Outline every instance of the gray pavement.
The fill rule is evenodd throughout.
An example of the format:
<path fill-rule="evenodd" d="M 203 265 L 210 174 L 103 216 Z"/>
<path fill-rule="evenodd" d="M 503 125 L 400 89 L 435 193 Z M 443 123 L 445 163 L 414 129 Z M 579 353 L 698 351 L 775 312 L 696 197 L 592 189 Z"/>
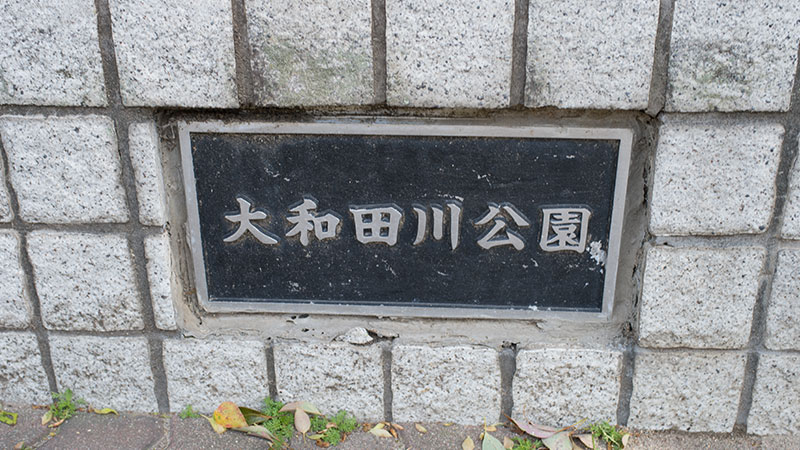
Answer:
<path fill-rule="evenodd" d="M 41 425 L 41 417 L 46 410 L 29 407 L 4 407 L 8 410 L 19 413 L 18 425 L 10 426 L 0 423 L 0 449 L 12 449 L 22 441 L 30 448 L 53 449 L 243 449 L 264 449 L 268 447 L 267 441 L 232 431 L 217 436 L 205 419 L 181 419 L 175 415 L 142 414 L 100 415 L 80 412 L 57 428 L 50 428 Z M 800 449 L 800 436 L 771 436 L 761 437 L 736 434 L 689 433 L 671 432 L 633 432 L 628 448 L 634 450 L 677 449 L 749 450 L 754 449 Z M 464 438 L 469 436 L 477 443 L 483 427 L 424 423 L 428 433 L 419 433 L 410 422 L 399 432 L 398 439 L 379 438 L 359 430 L 348 436 L 347 440 L 335 448 L 343 450 L 355 450 L 460 449 Z M 290 448 L 300 450 L 319 449 L 313 441 L 297 436 L 290 443 Z M 501 440 L 505 436 L 518 436 L 511 430 L 500 427 L 492 434 Z"/>

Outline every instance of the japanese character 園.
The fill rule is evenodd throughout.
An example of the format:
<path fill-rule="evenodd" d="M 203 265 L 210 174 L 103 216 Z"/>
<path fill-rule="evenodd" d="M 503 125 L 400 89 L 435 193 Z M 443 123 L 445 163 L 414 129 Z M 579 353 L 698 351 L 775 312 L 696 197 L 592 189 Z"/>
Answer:
<path fill-rule="evenodd" d="M 312 231 L 316 238 L 320 240 L 335 238 L 341 220 L 336 214 L 328 211 L 324 214 L 317 214 L 313 212 L 317 207 L 316 199 L 306 195 L 302 201 L 288 210 L 296 215 L 285 218 L 289 223 L 295 226 L 286 233 L 286 237 L 291 237 L 300 234 L 300 241 L 303 246 L 309 245 L 309 233 Z"/>
<path fill-rule="evenodd" d="M 449 228 L 451 249 L 455 250 L 459 243 L 459 232 L 462 210 L 463 208 L 461 203 L 457 201 L 446 201 L 445 203 L 449 211 Z M 427 234 L 427 216 L 428 208 L 419 204 L 412 205 L 414 211 L 417 216 L 417 233 L 413 245 L 419 245 L 424 241 Z M 445 212 L 443 206 L 436 204 L 432 204 L 431 207 L 433 219 L 432 228 L 432 235 L 435 240 L 441 240 L 444 235 Z"/>
<path fill-rule="evenodd" d="M 257 240 L 264 244 L 273 245 L 278 243 L 278 237 L 270 233 L 262 230 L 250 222 L 254 220 L 262 220 L 267 218 L 267 213 L 260 210 L 255 210 L 251 211 L 251 203 L 241 197 L 236 198 L 239 205 L 240 213 L 223 216 L 225 219 L 233 223 L 240 224 L 236 231 L 223 239 L 223 242 L 234 242 L 243 236 L 246 232 L 250 232 Z"/>
<path fill-rule="evenodd" d="M 591 213 L 587 208 L 564 207 L 562 208 L 543 208 L 543 222 L 540 243 L 541 249 L 547 252 L 564 251 L 574 251 L 580 253 L 585 251 L 588 233 L 588 223 Z"/>
<path fill-rule="evenodd" d="M 390 246 L 395 246 L 402 216 L 402 210 L 397 206 L 392 204 L 388 206 L 382 205 L 351 206 L 349 209 L 354 218 L 356 233 L 356 239 L 362 243 L 384 243 Z"/>
<path fill-rule="evenodd" d="M 503 213 L 509 217 L 517 227 L 530 227 L 530 222 L 512 203 L 503 203 L 499 204 L 490 202 L 488 205 L 488 211 L 475 222 L 475 226 L 481 226 L 493 221 L 492 227 L 480 236 L 477 242 L 480 247 L 484 249 L 490 249 L 494 247 L 508 245 L 513 246 L 517 251 L 522 250 L 525 246 L 525 242 L 521 235 L 513 230 L 507 229 L 508 223 L 506 219 L 502 216 Z M 498 236 L 504 229 L 505 235 Z"/>

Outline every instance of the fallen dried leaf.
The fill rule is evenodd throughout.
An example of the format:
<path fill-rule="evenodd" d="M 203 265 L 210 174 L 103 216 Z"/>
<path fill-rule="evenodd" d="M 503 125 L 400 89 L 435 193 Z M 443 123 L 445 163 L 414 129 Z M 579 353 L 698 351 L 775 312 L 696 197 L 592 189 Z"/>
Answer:
<path fill-rule="evenodd" d="M 540 439 L 545 439 L 557 433 L 559 431 L 555 428 L 541 425 L 537 425 L 532 423 L 528 421 L 518 421 L 514 419 L 509 417 L 510 420 L 522 431 L 530 435 Z"/>
<path fill-rule="evenodd" d="M 450 422 L 445 422 L 447 423 L 443 423 L 443 426 L 448 427 L 452 426 L 454 424 Z"/>
<path fill-rule="evenodd" d="M 393 436 L 388 431 L 384 429 L 385 424 L 383 423 L 378 423 L 368 432 L 378 437 L 392 438 L 391 437 Z"/>
<path fill-rule="evenodd" d="M 234 402 L 226 401 L 219 405 L 219 407 L 214 411 L 213 416 L 215 422 L 220 425 L 226 428 L 236 428 L 245 427 L 248 425 L 246 420 L 239 408 Z"/>
<path fill-rule="evenodd" d="M 397 433 L 393 427 L 391 427 L 388 429 L 392 436 L 396 439 L 398 438 L 398 437 Z"/>
<path fill-rule="evenodd" d="M 482 450 L 504 450 L 503 444 L 496 438 L 487 432 L 485 432 L 482 441 Z"/>
<path fill-rule="evenodd" d="M 503 441 L 503 447 L 506 449 L 512 449 L 514 445 L 513 441 L 508 437 L 506 436 Z"/>
<path fill-rule="evenodd" d="M 590 449 L 594 449 L 594 444 L 592 434 L 585 433 L 587 434 L 583 434 L 575 435 L 575 437 L 579 439 L 584 445 Z"/>
<path fill-rule="evenodd" d="M 475 446 L 473 440 L 468 436 L 462 443 L 461 448 L 462 446 L 462 450 L 474 450 Z"/>
<path fill-rule="evenodd" d="M 427 433 L 427 429 L 423 426 L 419 424 L 415 424 L 415 427 L 418 432 L 423 433 Z"/>
<path fill-rule="evenodd" d="M 111 414 L 118 415 L 117 411 L 113 409 L 109 408 L 103 408 L 98 410 L 96 409 L 91 410 L 93 413 L 102 415 Z"/>
<path fill-rule="evenodd" d="M 53 414 L 51 411 L 47 411 L 42 417 L 41 422 L 42 425 L 45 425 L 52 420 L 53 416 Z"/>
<path fill-rule="evenodd" d="M 496 426 L 494 425 L 484 426 L 484 430 L 490 432 L 496 432 L 497 430 Z"/>
<path fill-rule="evenodd" d="M 569 432 L 563 431 L 554 434 L 546 438 L 542 439 L 542 443 L 550 450 L 572 450 L 573 446 L 570 438 Z"/>
<path fill-rule="evenodd" d="M 404 430 L 404 429 L 405 428 L 400 425 L 395 423 L 391 423 L 392 427 L 396 429 L 401 431 Z"/>
<path fill-rule="evenodd" d="M 312 434 L 314 435 L 309 435 L 307 436 L 309 439 L 316 440 L 320 439 L 325 436 L 323 435 L 325 434 Z"/>
<path fill-rule="evenodd" d="M 300 433 L 305 435 L 309 430 L 311 425 L 310 418 L 306 412 L 302 409 L 298 408 L 295 411 L 294 423 L 295 427 Z"/>
<path fill-rule="evenodd" d="M 223 426 L 219 424 L 211 417 L 205 416 L 203 415 L 202 417 L 206 418 L 211 425 L 213 429 L 217 434 L 221 434 L 225 432 L 226 428 Z"/>
<path fill-rule="evenodd" d="M 48 426 L 48 427 L 53 428 L 55 428 L 59 426 L 65 422 L 66 418 L 63 418 L 49 425 Z"/>
<path fill-rule="evenodd" d="M 266 427 L 259 425 L 251 425 L 249 426 L 233 428 L 234 430 L 242 432 L 252 436 L 260 437 L 267 440 L 272 441 L 274 440 L 274 437 L 269 431 Z"/>
<path fill-rule="evenodd" d="M 321 415 L 321 413 L 314 405 L 309 402 L 300 401 L 298 402 L 292 402 L 287 404 L 279 410 L 282 412 L 291 411 L 301 409 L 310 414 Z"/>
<path fill-rule="evenodd" d="M 622 444 L 623 448 L 626 448 L 628 446 L 628 442 L 630 439 L 630 434 L 627 433 L 623 435 L 622 440 Z"/>
<path fill-rule="evenodd" d="M 24 448 L 25 446 L 25 445 L 24 441 L 22 441 L 18 443 L 12 448 L 15 450 L 20 450 Z"/>

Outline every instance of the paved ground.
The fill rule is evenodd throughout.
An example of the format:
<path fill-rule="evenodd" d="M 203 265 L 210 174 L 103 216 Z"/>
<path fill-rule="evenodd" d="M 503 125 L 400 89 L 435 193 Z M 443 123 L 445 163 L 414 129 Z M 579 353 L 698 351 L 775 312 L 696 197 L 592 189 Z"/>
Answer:
<path fill-rule="evenodd" d="M 0 449 L 12 449 L 22 441 L 30 448 L 54 449 L 267 449 L 267 441 L 235 432 L 227 432 L 222 435 L 214 433 L 206 419 L 182 419 L 173 415 L 124 414 L 119 416 L 80 413 L 55 429 L 42 426 L 40 420 L 45 410 L 26 407 L 10 408 L 5 409 L 19 413 L 18 423 L 14 427 L 0 423 Z M 725 434 L 658 432 L 634 433 L 628 447 L 633 450 L 678 449 L 712 449 L 716 450 L 751 449 L 800 449 L 800 436 L 775 436 L 761 437 Z M 381 438 L 359 431 L 354 433 L 336 448 L 342 450 L 389 449 L 393 450 L 420 449 L 460 449 L 462 441 L 469 435 L 477 444 L 482 427 L 435 424 L 424 424 L 428 431 L 424 434 L 418 432 L 412 424 L 400 424 L 404 427 L 397 440 Z M 290 444 L 292 449 L 319 449 L 312 441 L 297 437 Z M 517 436 L 511 430 L 500 428 L 493 434 L 501 440 L 505 436 Z"/>

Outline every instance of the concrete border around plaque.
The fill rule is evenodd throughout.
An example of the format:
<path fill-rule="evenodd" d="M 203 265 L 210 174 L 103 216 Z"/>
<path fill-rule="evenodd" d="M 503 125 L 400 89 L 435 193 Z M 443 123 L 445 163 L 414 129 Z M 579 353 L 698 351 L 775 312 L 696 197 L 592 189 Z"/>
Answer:
<path fill-rule="evenodd" d="M 608 320 L 611 315 L 616 287 L 633 137 L 633 131 L 627 128 L 606 128 L 539 126 L 503 126 L 466 123 L 454 120 L 390 119 L 330 118 L 307 122 L 254 122 L 184 121 L 178 123 L 183 182 L 187 211 L 187 234 L 193 268 L 193 275 L 197 297 L 201 306 L 208 312 L 232 312 L 293 313 L 363 316 L 489 319 L 513 319 L 560 318 L 572 320 Z M 279 299 L 260 299 L 256 301 L 209 301 L 194 165 L 190 137 L 190 133 L 213 133 L 247 135 L 329 135 L 447 137 L 522 138 L 585 140 L 614 140 L 619 141 L 613 192 L 613 198 L 602 294 L 602 311 L 592 312 L 527 308 L 484 308 L 424 306 L 402 306 L 387 304 L 320 304 L 311 300 L 294 303 Z"/>

